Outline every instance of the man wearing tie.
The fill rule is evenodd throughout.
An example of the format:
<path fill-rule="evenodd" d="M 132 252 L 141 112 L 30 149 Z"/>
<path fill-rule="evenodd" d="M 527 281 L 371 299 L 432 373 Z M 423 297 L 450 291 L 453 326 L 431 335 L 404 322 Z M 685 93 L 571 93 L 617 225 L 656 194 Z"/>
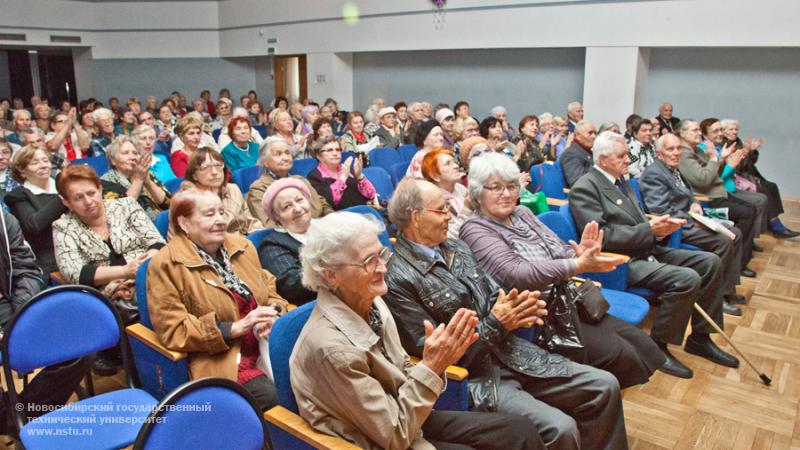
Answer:
<path fill-rule="evenodd" d="M 573 186 L 569 195 L 570 207 L 578 229 L 583 229 L 590 221 L 596 221 L 604 232 L 603 250 L 630 255 L 628 285 L 653 290 L 658 294 L 661 302 L 653 321 L 651 337 L 660 347 L 668 360 L 660 370 L 674 376 L 691 379 L 693 372 L 669 352 L 667 344 L 678 345 L 682 343 L 687 323 L 691 318 L 692 332 L 686 341 L 685 350 L 725 366 L 738 367 L 738 360 L 715 345 L 708 335 L 715 331 L 697 312 L 693 312 L 693 303 L 697 302 L 719 325 L 723 326 L 723 303 L 721 288 L 721 260 L 713 253 L 667 248 L 666 243 L 670 235 L 687 221 L 664 215 L 647 220 L 625 178 L 630 162 L 624 137 L 612 132 L 603 132 L 595 141 L 592 151 L 594 167 Z"/>

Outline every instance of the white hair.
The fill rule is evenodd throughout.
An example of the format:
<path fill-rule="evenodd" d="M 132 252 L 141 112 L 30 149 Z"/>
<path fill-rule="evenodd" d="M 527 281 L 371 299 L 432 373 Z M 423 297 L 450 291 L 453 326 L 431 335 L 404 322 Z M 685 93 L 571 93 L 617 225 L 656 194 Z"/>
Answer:
<path fill-rule="evenodd" d="M 491 109 L 489 114 L 493 117 L 497 118 L 497 115 L 501 113 L 505 113 L 507 112 L 505 107 L 501 106 L 496 106 L 492 108 Z"/>
<path fill-rule="evenodd" d="M 549 112 L 545 112 L 541 114 L 538 117 L 540 123 L 546 121 L 552 121 L 554 120 L 554 116 L 550 113 Z"/>
<path fill-rule="evenodd" d="M 30 112 L 24 109 L 19 109 L 14 111 L 12 116 L 13 120 L 17 120 L 21 115 L 27 115 L 29 119 L 30 118 L 32 117 Z"/>
<path fill-rule="evenodd" d="M 128 136 L 123 134 L 115 137 L 113 141 L 107 146 L 106 151 L 106 157 L 113 166 L 116 161 L 117 155 L 123 144 L 127 143 L 131 143 L 138 153 L 142 150 L 137 139 Z"/>
<path fill-rule="evenodd" d="M 109 118 L 113 120 L 114 114 L 110 109 L 104 108 L 98 108 L 92 112 L 92 117 L 94 122 L 98 122 L 104 118 Z"/>
<path fill-rule="evenodd" d="M 721 128 L 724 130 L 732 126 L 740 126 L 738 121 L 739 120 L 726 118 L 727 119 L 722 119 L 720 122 Z"/>
<path fill-rule="evenodd" d="M 474 205 L 480 205 L 479 199 L 484 189 L 484 185 L 490 177 L 496 176 L 507 182 L 515 181 L 519 183 L 519 169 L 512 159 L 499 153 L 490 152 L 481 154 L 481 157 L 470 159 L 468 179 L 468 189 L 470 197 Z"/>
<path fill-rule="evenodd" d="M 567 106 L 567 111 L 570 112 L 571 112 L 582 106 L 580 102 L 576 101 L 572 101 L 574 102 L 570 102 Z"/>
<path fill-rule="evenodd" d="M 274 143 L 279 142 L 284 142 L 291 150 L 291 145 L 286 139 L 281 136 L 274 135 L 270 136 L 263 141 L 259 149 L 259 165 L 264 165 L 269 157 L 271 149 Z"/>
<path fill-rule="evenodd" d="M 310 290 L 317 291 L 331 288 L 323 274 L 323 270 L 335 268 L 339 264 L 351 262 L 346 259 L 355 251 L 354 243 L 359 237 L 372 235 L 376 236 L 384 230 L 383 224 L 371 216 L 348 212 L 336 212 L 312 221 L 306 235 L 306 242 L 302 247 L 299 255 L 302 267 L 302 282 Z"/>
<path fill-rule="evenodd" d="M 248 118 L 249 114 L 246 108 L 239 106 L 233 108 L 231 115 L 233 117 L 241 117 Z"/>
<path fill-rule="evenodd" d="M 612 131 L 604 131 L 598 135 L 594 142 L 592 149 L 594 163 L 597 164 L 601 156 L 607 156 L 613 152 L 616 143 L 621 143 L 624 147 L 625 143 L 625 140 L 623 136 Z"/>

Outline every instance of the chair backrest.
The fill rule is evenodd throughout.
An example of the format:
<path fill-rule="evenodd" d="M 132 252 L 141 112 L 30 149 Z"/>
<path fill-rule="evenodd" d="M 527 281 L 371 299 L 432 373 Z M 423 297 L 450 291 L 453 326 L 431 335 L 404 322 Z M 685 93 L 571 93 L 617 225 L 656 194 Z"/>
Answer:
<path fill-rule="evenodd" d="M 269 352 L 274 381 L 280 405 L 298 414 L 298 407 L 294 396 L 290 377 L 289 360 L 295 344 L 301 332 L 316 304 L 315 300 L 298 307 L 286 313 L 275 322 L 270 332 L 269 345 Z"/>
<path fill-rule="evenodd" d="M 253 128 L 258 131 L 260 135 L 262 138 L 263 139 L 267 137 L 267 129 L 265 125 L 254 125 Z"/>
<path fill-rule="evenodd" d="M 220 128 L 212 131 L 212 136 L 215 142 L 218 142 L 222 131 L 222 129 Z"/>
<path fill-rule="evenodd" d="M 108 160 L 106 156 L 99 156 L 95 157 L 91 157 L 73 160 L 71 164 L 86 164 L 90 166 L 94 169 L 98 176 L 104 175 L 109 169 L 109 165 Z"/>
<path fill-rule="evenodd" d="M 565 183 L 563 174 L 560 163 L 546 162 L 532 166 L 530 170 L 531 180 L 531 186 L 537 191 L 542 191 L 548 198 L 564 199 L 568 196 L 564 193 Z"/>
<path fill-rule="evenodd" d="M 392 165 L 405 161 L 398 150 L 390 148 L 375 148 L 369 154 L 370 166 L 382 168 L 388 172 Z"/>
<path fill-rule="evenodd" d="M 233 449 L 258 450 L 264 446 L 266 434 L 260 410 L 251 394 L 238 384 L 230 380 L 219 378 L 204 378 L 186 383 L 167 395 L 151 413 L 139 432 L 133 448 L 137 450 L 169 450 L 179 448 L 204 449 L 213 450 L 227 448 Z"/>
<path fill-rule="evenodd" d="M 2 343 L 2 359 L 5 367 L 23 374 L 35 369 L 63 362 L 115 346 L 124 336 L 120 317 L 105 297 L 94 288 L 72 285 L 65 285 L 52 288 L 39 293 L 26 303 L 16 314 L 5 330 L 5 338 Z"/>
<path fill-rule="evenodd" d="M 358 205 L 350 207 L 339 211 L 344 211 L 356 213 L 360 214 L 371 215 L 380 222 L 385 225 L 385 222 L 382 215 L 374 208 L 370 206 L 366 205 Z M 393 246 L 391 242 L 390 237 L 387 230 L 385 228 L 379 235 L 378 237 L 381 244 L 390 248 L 393 252 Z"/>
<path fill-rule="evenodd" d="M 149 314 L 149 310 L 147 296 L 147 273 L 150 261 L 150 259 L 147 259 L 141 263 L 136 272 L 136 283 L 135 287 L 138 311 L 140 316 L 139 322 L 143 325 L 150 329 L 154 329 Z"/>
<path fill-rule="evenodd" d="M 412 144 L 405 144 L 398 147 L 398 151 L 403 159 L 405 161 L 410 162 L 419 149 L 418 149 L 416 145 Z"/>
<path fill-rule="evenodd" d="M 385 199 L 389 199 L 393 193 L 395 187 L 388 172 L 381 167 L 368 167 L 363 169 L 363 172 L 367 179 L 372 183 L 380 197 Z"/>
<path fill-rule="evenodd" d="M 314 158 L 302 158 L 293 161 L 293 165 L 289 172 L 290 174 L 295 175 L 299 175 L 303 177 L 307 177 L 310 172 L 318 166 L 318 161 Z"/>
<path fill-rule="evenodd" d="M 389 172 L 393 183 L 396 187 L 403 178 L 404 178 L 410 164 L 411 163 L 407 161 L 405 161 L 392 165 Z"/>
<path fill-rule="evenodd" d="M 639 184 L 638 179 L 632 178 L 628 180 L 630 186 L 638 201 L 640 206 L 644 212 L 648 212 Z"/>
<path fill-rule="evenodd" d="M 272 228 L 265 228 L 267 229 L 258 230 L 250 233 L 245 237 L 252 242 L 254 246 L 258 249 L 263 239 L 275 230 Z"/>
<path fill-rule="evenodd" d="M 232 177 L 233 182 L 238 186 L 242 194 L 244 195 L 249 191 L 250 185 L 262 175 L 262 167 L 257 165 L 255 166 L 244 167 L 233 172 Z"/>
<path fill-rule="evenodd" d="M 176 193 L 180 190 L 181 183 L 184 181 L 184 177 L 180 177 L 169 180 L 164 184 L 170 194 L 174 195 Z"/>
<path fill-rule="evenodd" d="M 161 235 L 166 240 L 168 236 L 169 222 L 169 211 L 165 210 L 158 213 L 154 221 L 154 224 Z"/>
<path fill-rule="evenodd" d="M 550 211 L 538 215 L 537 218 L 559 237 L 565 244 L 570 240 L 576 240 L 576 232 L 574 228 L 565 218 L 560 212 Z"/>

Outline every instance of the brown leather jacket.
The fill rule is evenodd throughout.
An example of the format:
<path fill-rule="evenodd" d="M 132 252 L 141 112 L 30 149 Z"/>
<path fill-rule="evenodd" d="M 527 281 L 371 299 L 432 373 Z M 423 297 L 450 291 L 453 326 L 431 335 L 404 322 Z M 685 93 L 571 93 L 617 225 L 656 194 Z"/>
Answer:
<path fill-rule="evenodd" d="M 206 264 L 185 235 L 180 232 L 153 258 L 149 265 L 147 277 L 147 293 L 149 310 L 155 331 L 164 345 L 172 350 L 190 353 L 189 360 L 190 378 L 195 379 L 205 377 L 222 377 L 237 380 L 239 345 L 238 340 L 226 343 L 216 321 L 232 322 L 240 319 L 235 299 L 212 267 Z M 227 234 L 224 244 L 230 256 L 234 271 L 252 291 L 259 305 L 278 305 L 286 312 L 287 302 L 277 294 L 274 275 L 261 268 L 256 250 L 248 240 L 236 234 Z"/>

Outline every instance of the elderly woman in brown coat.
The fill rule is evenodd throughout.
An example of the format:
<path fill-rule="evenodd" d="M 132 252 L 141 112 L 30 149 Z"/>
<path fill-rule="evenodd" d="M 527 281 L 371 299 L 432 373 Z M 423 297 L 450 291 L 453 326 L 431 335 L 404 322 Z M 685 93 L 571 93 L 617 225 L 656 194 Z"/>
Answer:
<path fill-rule="evenodd" d="M 237 234 L 228 233 L 221 199 L 213 192 L 191 189 L 181 192 L 173 198 L 170 209 L 170 220 L 175 234 L 166 247 L 153 258 L 148 269 L 147 291 L 152 323 L 163 344 L 171 350 L 189 353 L 190 378 L 221 377 L 237 381 L 253 395 L 264 411 L 277 404 L 277 394 L 273 383 L 256 365 L 259 354 L 258 338 L 268 336 L 272 324 L 286 308 L 287 302 L 276 293 L 274 276 L 261 268 L 256 250 L 250 242 Z"/>

